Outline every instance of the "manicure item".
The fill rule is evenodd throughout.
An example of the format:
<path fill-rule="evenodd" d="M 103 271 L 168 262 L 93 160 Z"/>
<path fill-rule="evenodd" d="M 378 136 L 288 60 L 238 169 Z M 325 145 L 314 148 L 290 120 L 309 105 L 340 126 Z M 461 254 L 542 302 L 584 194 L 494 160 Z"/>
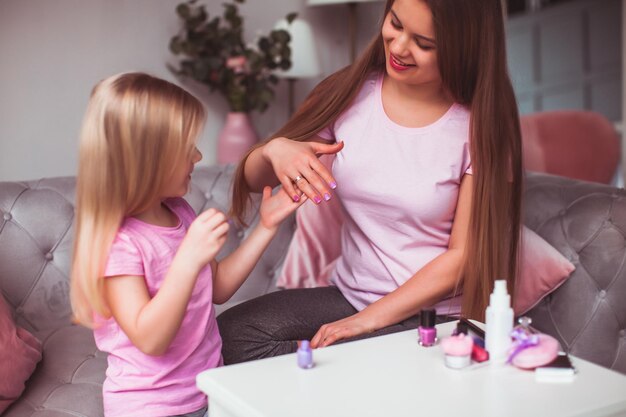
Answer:
<path fill-rule="evenodd" d="M 436 309 L 423 309 L 420 314 L 420 321 L 421 325 L 418 327 L 419 343 L 421 345 L 427 347 L 433 346 L 437 340 L 437 334 L 435 326 L 436 316 Z"/>
<path fill-rule="evenodd" d="M 442 339 L 441 343 L 445 356 L 445 363 L 449 368 L 456 369 L 460 369 L 470 365 L 471 361 L 472 349 L 474 345 L 472 338 L 462 333 L 447 337 Z"/>
<path fill-rule="evenodd" d="M 303 369 L 309 369 L 314 366 L 312 348 L 311 350 L 310 344 L 308 340 L 302 340 L 297 351 L 297 362 L 299 367 Z"/>

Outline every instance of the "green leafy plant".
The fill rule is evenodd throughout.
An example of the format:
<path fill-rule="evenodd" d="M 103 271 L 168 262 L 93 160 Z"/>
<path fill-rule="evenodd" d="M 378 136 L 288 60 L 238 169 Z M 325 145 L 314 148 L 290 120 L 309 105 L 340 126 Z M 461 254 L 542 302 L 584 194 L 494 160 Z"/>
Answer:
<path fill-rule="evenodd" d="M 208 86 L 211 91 L 219 91 L 227 99 L 231 111 L 248 112 L 255 110 L 265 112 L 274 97 L 274 85 L 278 84 L 278 79 L 274 73 L 276 69 L 288 70 L 291 66 L 290 34 L 284 30 L 271 30 L 268 36 L 260 36 L 255 44 L 249 45 L 243 41 L 244 30 L 243 23 L 237 4 L 242 4 L 246 0 L 235 0 L 230 3 L 224 3 L 223 16 L 210 17 L 204 5 L 196 4 L 198 0 L 190 0 L 177 6 L 176 11 L 183 23 L 180 33 L 170 39 L 169 49 L 174 55 L 182 56 L 177 66 L 168 65 L 171 71 L 182 77 L 188 77 Z M 285 16 L 290 24 L 296 17 L 295 12 Z"/>

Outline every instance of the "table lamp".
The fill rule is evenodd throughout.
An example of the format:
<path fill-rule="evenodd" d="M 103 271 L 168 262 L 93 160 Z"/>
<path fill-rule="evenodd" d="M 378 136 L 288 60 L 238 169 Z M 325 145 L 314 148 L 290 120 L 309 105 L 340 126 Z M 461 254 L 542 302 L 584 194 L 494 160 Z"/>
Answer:
<path fill-rule="evenodd" d="M 382 0 L 307 0 L 307 4 L 310 6 L 316 6 L 336 4 L 346 4 L 348 7 L 348 25 L 350 45 L 350 58 L 351 62 L 354 62 L 356 55 L 356 37 L 357 15 L 357 3 L 380 1 Z"/>
<path fill-rule="evenodd" d="M 288 81 L 289 101 L 289 114 L 291 115 L 294 110 L 294 86 L 296 79 L 303 78 L 311 78 L 319 76 L 321 72 L 314 38 L 311 27 L 307 21 L 299 17 L 289 23 L 284 18 L 276 24 L 275 28 L 285 30 L 290 34 L 291 38 L 290 44 L 292 65 L 288 70 L 275 72 L 277 76 L 284 78 Z"/>

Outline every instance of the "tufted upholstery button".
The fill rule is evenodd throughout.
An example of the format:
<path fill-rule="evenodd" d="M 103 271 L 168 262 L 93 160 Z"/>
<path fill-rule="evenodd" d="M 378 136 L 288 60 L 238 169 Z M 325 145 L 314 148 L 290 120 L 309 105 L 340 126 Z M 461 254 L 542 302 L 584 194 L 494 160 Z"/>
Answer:
<path fill-rule="evenodd" d="M 240 239 L 242 239 L 244 235 L 244 231 L 243 230 L 239 230 L 236 234 L 236 236 Z"/>
<path fill-rule="evenodd" d="M 564 209 L 563 209 L 559 211 L 559 215 L 562 216 L 564 216 L 566 214 L 566 210 Z"/>
<path fill-rule="evenodd" d="M 11 220 L 12 218 L 11 214 L 10 213 L 6 213 L 3 215 L 3 219 L 7 221 Z"/>
<path fill-rule="evenodd" d="M 272 268 L 269 268 L 267 271 L 267 275 L 269 276 L 273 276 L 275 272 L 276 271 Z"/>
<path fill-rule="evenodd" d="M 53 253 L 51 252 L 49 252 L 45 254 L 45 258 L 48 262 L 49 261 L 53 260 Z"/>
<path fill-rule="evenodd" d="M 598 294 L 599 297 L 603 299 L 605 298 L 607 293 L 606 292 L 605 290 L 601 290 Z"/>
<path fill-rule="evenodd" d="M 211 192 L 207 192 L 206 194 L 205 192 L 205 198 L 208 200 L 212 199 L 212 197 L 213 197 Z"/>

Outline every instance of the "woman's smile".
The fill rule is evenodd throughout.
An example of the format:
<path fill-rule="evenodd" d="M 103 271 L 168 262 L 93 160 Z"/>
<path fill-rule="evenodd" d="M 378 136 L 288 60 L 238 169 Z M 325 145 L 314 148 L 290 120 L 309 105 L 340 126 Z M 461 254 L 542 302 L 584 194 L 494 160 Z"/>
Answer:
<path fill-rule="evenodd" d="M 415 67 L 415 65 L 413 64 L 407 64 L 402 61 L 392 54 L 390 54 L 390 64 L 393 69 L 397 71 L 404 71 L 410 69 L 411 67 Z"/>

